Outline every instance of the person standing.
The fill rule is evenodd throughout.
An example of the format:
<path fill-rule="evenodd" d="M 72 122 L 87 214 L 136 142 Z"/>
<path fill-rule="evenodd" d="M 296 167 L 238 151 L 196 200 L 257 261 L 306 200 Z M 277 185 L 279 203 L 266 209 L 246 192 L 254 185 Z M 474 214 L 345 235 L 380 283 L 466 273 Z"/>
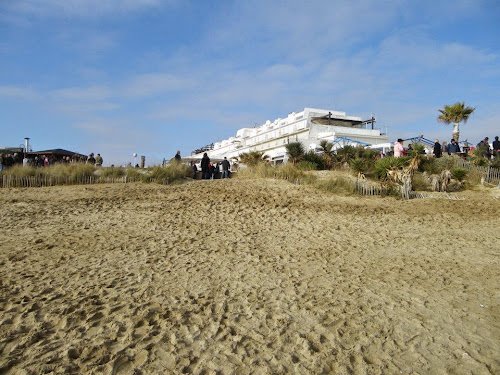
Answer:
<path fill-rule="evenodd" d="M 103 159 L 99 153 L 98 153 L 95 159 L 95 164 L 97 167 L 101 167 L 103 163 Z"/>
<path fill-rule="evenodd" d="M 405 150 L 402 143 L 403 143 L 403 141 L 400 137 L 394 144 L 394 157 L 396 158 L 404 156 Z"/>
<path fill-rule="evenodd" d="M 94 159 L 94 155 L 95 154 L 91 153 L 88 158 L 87 160 L 87 164 L 95 165 L 96 161 L 95 157 Z"/>
<path fill-rule="evenodd" d="M 224 157 L 224 159 L 222 162 L 222 178 L 229 178 L 229 174 L 230 164 L 226 157 Z"/>
<path fill-rule="evenodd" d="M 193 179 L 196 179 L 197 172 L 198 170 L 196 165 L 194 161 L 191 161 L 191 166 L 193 173 Z"/>
<path fill-rule="evenodd" d="M 436 158 L 440 158 L 442 155 L 442 151 L 441 144 L 440 144 L 438 139 L 436 139 L 435 142 L 433 150 L 433 153 Z"/>
<path fill-rule="evenodd" d="M 500 155 L 500 145 L 499 136 L 495 136 L 495 140 L 494 140 L 492 145 L 493 147 L 493 155 L 496 156 Z"/>
<path fill-rule="evenodd" d="M 455 140 L 456 139 L 451 139 L 450 143 L 448 146 L 448 153 L 449 155 L 458 153 L 460 152 L 460 148 L 458 144 Z"/>
<path fill-rule="evenodd" d="M 201 160 L 202 179 L 210 179 L 210 169 L 209 171 L 210 165 L 210 160 L 206 152 L 205 152 Z"/>
<path fill-rule="evenodd" d="M 177 151 L 176 155 L 174 156 L 175 160 L 175 161 L 180 162 L 181 160 L 181 156 L 180 151 Z"/>

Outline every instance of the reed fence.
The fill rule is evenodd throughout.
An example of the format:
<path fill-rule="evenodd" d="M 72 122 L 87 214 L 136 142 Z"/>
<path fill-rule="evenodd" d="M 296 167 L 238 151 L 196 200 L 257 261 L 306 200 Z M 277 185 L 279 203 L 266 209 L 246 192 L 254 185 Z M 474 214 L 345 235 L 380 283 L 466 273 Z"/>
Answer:
<path fill-rule="evenodd" d="M 386 187 L 379 185 L 372 184 L 363 179 L 356 179 L 354 183 L 354 189 L 357 194 L 371 196 L 384 196 L 389 194 L 390 190 Z"/>
<path fill-rule="evenodd" d="M 37 176 L 24 176 L 4 175 L 0 177 L 0 188 L 39 187 L 44 187 L 66 185 L 82 185 L 97 184 L 120 183 L 129 183 L 143 181 L 139 178 L 132 178 L 127 176 L 119 177 L 77 176 L 53 176 L 49 175 Z M 170 179 L 148 179 L 147 182 L 151 182 L 166 185 L 170 184 Z"/>
<path fill-rule="evenodd" d="M 477 166 L 472 164 L 465 160 L 458 158 L 454 158 L 454 162 L 455 166 L 466 169 L 470 171 L 475 171 L 480 173 L 484 178 L 486 182 L 494 184 L 500 183 L 500 170 L 489 166 Z"/>

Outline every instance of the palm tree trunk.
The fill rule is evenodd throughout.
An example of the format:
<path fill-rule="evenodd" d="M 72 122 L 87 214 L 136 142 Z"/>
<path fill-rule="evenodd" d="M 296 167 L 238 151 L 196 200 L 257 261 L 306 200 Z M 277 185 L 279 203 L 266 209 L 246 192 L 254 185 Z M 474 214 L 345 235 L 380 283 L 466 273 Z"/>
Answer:
<path fill-rule="evenodd" d="M 459 138 L 459 133 L 460 135 L 459 126 L 459 122 L 455 122 L 454 124 L 453 133 L 453 137 L 458 144 Z"/>

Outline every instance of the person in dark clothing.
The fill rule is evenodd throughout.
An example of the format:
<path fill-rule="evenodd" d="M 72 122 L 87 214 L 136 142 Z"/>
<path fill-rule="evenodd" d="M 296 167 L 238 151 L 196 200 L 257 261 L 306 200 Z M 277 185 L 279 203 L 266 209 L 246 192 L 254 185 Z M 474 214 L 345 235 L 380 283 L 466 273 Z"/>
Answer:
<path fill-rule="evenodd" d="M 95 165 L 96 161 L 94 157 L 94 155 L 95 154 L 91 153 L 88 158 L 87 160 L 87 164 Z"/>
<path fill-rule="evenodd" d="M 499 136 L 495 136 L 495 140 L 492 145 L 493 147 L 493 155 L 496 156 L 500 155 L 500 145 Z"/>
<path fill-rule="evenodd" d="M 229 178 L 229 174 L 230 164 L 226 157 L 224 157 L 224 159 L 222 162 L 222 167 L 223 169 L 222 174 L 222 178 Z"/>
<path fill-rule="evenodd" d="M 442 151 L 441 144 L 440 144 L 438 139 L 436 139 L 435 142 L 433 150 L 433 153 L 436 158 L 440 158 L 442 155 Z"/>
<path fill-rule="evenodd" d="M 487 137 L 483 139 L 485 140 L 480 141 L 477 145 L 477 148 L 482 148 L 484 152 L 483 156 L 489 159 L 491 155 L 489 143 L 489 138 Z"/>
<path fill-rule="evenodd" d="M 217 164 L 210 163 L 209 169 L 210 171 L 210 179 L 215 179 L 216 175 Z"/>
<path fill-rule="evenodd" d="M 448 153 L 449 155 L 453 154 L 458 153 L 460 152 L 460 148 L 458 144 L 455 140 L 456 139 L 451 139 L 451 142 L 448 147 Z"/>
<path fill-rule="evenodd" d="M 193 173 L 193 179 L 196 179 L 196 175 L 198 170 L 196 165 L 194 161 L 191 161 L 191 166 Z"/>
<path fill-rule="evenodd" d="M 210 179 L 210 169 L 209 171 L 210 164 L 210 160 L 207 154 L 208 153 L 204 153 L 202 158 L 201 161 L 202 179 Z"/>
<path fill-rule="evenodd" d="M 175 161 L 180 162 L 181 160 L 181 156 L 180 151 L 177 151 L 176 155 L 174 156 L 175 160 Z"/>

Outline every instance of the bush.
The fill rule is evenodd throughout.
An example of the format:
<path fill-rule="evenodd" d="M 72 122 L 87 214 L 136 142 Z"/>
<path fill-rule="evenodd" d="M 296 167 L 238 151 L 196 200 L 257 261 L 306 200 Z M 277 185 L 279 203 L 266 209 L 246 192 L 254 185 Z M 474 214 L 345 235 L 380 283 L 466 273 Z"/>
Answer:
<path fill-rule="evenodd" d="M 421 155 L 425 155 L 425 146 L 422 144 L 420 143 L 416 143 L 412 145 L 412 151 L 411 149 L 408 155 L 408 156 L 413 157 L 415 157 Z"/>
<path fill-rule="evenodd" d="M 356 148 L 352 146 L 348 145 L 345 146 L 336 150 L 335 157 L 337 162 L 344 163 L 348 162 L 356 157 Z"/>
<path fill-rule="evenodd" d="M 428 180 L 420 173 L 415 173 L 412 180 L 412 186 L 414 191 L 430 191 L 433 189 L 432 188 Z"/>
<path fill-rule="evenodd" d="M 322 155 L 316 153 L 312 150 L 306 153 L 305 153 L 302 160 L 308 162 L 316 164 L 316 169 L 321 169 L 321 170 L 325 169 L 325 160 Z"/>
<path fill-rule="evenodd" d="M 363 173 L 365 173 L 367 168 L 367 162 L 365 159 L 359 158 L 355 158 L 350 161 L 350 167 L 352 171 L 356 174 Z"/>
<path fill-rule="evenodd" d="M 256 151 L 251 151 L 249 152 L 240 154 L 238 158 L 239 162 L 248 166 L 256 166 L 256 165 L 265 163 L 269 158 L 268 157 L 264 152 Z"/>
<path fill-rule="evenodd" d="M 379 179 L 386 178 L 388 170 L 401 169 L 409 165 L 410 157 L 401 157 L 397 158 L 393 157 L 385 157 L 378 160 L 375 164 L 375 171 Z"/>
<path fill-rule="evenodd" d="M 286 145 L 285 145 L 287 156 L 288 154 L 289 160 L 293 164 L 297 163 L 303 159 L 305 152 L 304 147 L 301 142 L 293 142 Z"/>
<path fill-rule="evenodd" d="M 465 179 L 468 174 L 469 171 L 467 169 L 455 167 L 451 169 L 451 173 L 453 178 L 461 182 Z"/>
<path fill-rule="evenodd" d="M 491 167 L 495 168 L 500 169 L 500 156 L 497 156 L 491 160 L 490 165 Z"/>

